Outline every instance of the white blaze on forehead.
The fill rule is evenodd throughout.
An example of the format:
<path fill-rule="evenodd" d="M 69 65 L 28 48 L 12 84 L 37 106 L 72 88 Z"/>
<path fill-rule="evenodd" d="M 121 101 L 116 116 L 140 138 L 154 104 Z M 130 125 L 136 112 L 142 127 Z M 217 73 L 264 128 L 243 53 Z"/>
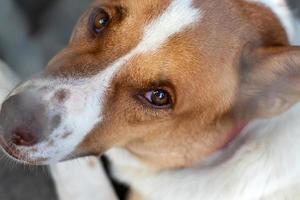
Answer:
<path fill-rule="evenodd" d="M 104 70 L 94 77 L 78 80 L 41 80 L 35 81 L 30 84 L 40 88 L 46 85 L 51 86 L 56 90 L 53 93 L 59 89 L 65 89 L 69 91 L 70 95 L 69 99 L 62 105 L 64 110 L 62 117 L 62 121 L 59 127 L 51 133 L 50 137 L 54 143 L 53 147 L 49 147 L 47 141 L 39 144 L 36 147 L 43 150 L 43 155 L 40 150 L 33 154 L 32 157 L 49 157 L 53 161 L 57 161 L 62 159 L 69 154 L 83 141 L 86 136 L 98 123 L 102 121 L 103 109 L 106 93 L 111 83 L 113 78 L 127 62 L 135 56 L 139 54 L 159 49 L 170 37 L 197 22 L 201 17 L 201 11 L 193 7 L 193 0 L 173 0 L 167 9 L 156 19 L 146 25 L 143 38 L 137 46 L 126 55 L 118 59 Z M 60 135 L 67 131 L 72 133 L 66 140 L 58 139 Z M 48 92 L 46 101 L 53 95 Z M 58 109 L 56 105 L 51 106 L 53 110 Z M 24 147 L 24 151 L 27 149 Z"/>
<path fill-rule="evenodd" d="M 151 23 L 146 27 L 143 40 L 141 42 L 135 50 L 135 53 L 139 53 L 154 50 L 158 48 L 171 36 L 181 31 L 188 26 L 195 22 L 202 16 L 201 11 L 192 7 L 193 0 L 173 0 L 170 5 L 160 17 Z"/>

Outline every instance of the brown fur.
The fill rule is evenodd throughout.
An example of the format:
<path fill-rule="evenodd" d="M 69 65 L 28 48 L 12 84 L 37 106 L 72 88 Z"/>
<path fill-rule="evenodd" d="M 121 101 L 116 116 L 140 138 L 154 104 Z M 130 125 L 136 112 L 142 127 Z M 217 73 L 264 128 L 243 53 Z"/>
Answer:
<path fill-rule="evenodd" d="M 294 74 L 287 74 L 288 70 L 282 70 L 283 66 L 298 72 L 300 62 L 298 58 L 300 49 L 288 47 L 287 36 L 279 22 L 269 9 L 240 0 L 197 0 L 194 5 L 204 11 L 204 15 L 199 24 L 175 35 L 157 51 L 138 55 L 124 66 L 119 74 L 115 77 L 107 95 L 107 99 L 104 119 L 85 139 L 74 153 L 75 156 L 94 154 L 100 154 L 113 147 L 120 146 L 127 149 L 146 163 L 158 169 L 190 166 L 220 149 L 232 139 L 232 131 L 238 127 L 257 117 L 266 117 L 285 110 L 297 100 L 299 96 L 295 94 L 293 100 L 285 99 L 285 105 L 278 104 L 271 113 L 268 108 L 276 103 L 266 104 L 271 98 L 282 99 L 281 88 L 276 87 L 271 91 L 270 86 L 282 83 L 283 79 L 289 81 Z M 49 64 L 45 73 L 46 76 L 87 76 L 97 74 L 115 60 L 127 53 L 137 45 L 141 39 L 145 25 L 162 13 L 169 4 L 169 0 L 122 0 L 118 1 L 98 0 L 81 18 L 74 32 L 69 46 L 54 58 Z M 153 87 L 163 88 L 169 91 L 173 97 L 174 105 L 172 109 L 154 109 L 137 100 L 135 96 L 138 92 Z M 107 29 L 99 35 L 91 34 L 88 29 L 90 16 L 99 5 L 113 16 L 112 21 Z M 294 94 L 297 89 L 286 84 L 281 87 L 289 94 Z M 288 58 L 294 62 L 287 63 Z"/>

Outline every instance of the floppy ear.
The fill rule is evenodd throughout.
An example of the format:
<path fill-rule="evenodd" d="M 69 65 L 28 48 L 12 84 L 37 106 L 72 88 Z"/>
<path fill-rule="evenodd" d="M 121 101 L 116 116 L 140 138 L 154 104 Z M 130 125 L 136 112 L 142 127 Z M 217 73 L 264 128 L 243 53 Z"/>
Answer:
<path fill-rule="evenodd" d="M 241 81 L 240 94 L 238 102 L 237 112 L 241 117 L 249 119 L 254 118 L 261 118 L 270 117 L 286 111 L 300 100 L 300 47 L 271 47 L 269 48 L 265 48 L 257 49 L 247 60 L 241 70 Z"/>

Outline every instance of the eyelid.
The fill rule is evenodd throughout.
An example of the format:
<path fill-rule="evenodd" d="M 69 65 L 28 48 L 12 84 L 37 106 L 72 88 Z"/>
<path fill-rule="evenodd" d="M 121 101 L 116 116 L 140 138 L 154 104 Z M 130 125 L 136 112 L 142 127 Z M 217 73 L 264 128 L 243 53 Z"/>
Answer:
<path fill-rule="evenodd" d="M 111 8 L 104 6 L 95 6 L 97 7 L 92 7 L 91 10 L 90 16 L 94 15 L 94 16 L 100 11 L 104 11 L 112 18 L 114 14 L 113 10 Z"/>
<path fill-rule="evenodd" d="M 92 10 L 90 15 L 92 15 L 101 9 L 105 11 L 110 17 L 110 19 L 122 19 L 126 16 L 128 15 L 127 8 L 123 7 L 119 5 L 96 5 L 90 9 Z"/>

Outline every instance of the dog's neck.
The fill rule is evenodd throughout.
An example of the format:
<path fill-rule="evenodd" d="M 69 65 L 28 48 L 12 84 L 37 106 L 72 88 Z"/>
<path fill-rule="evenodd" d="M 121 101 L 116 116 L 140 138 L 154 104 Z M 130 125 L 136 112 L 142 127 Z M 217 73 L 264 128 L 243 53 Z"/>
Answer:
<path fill-rule="evenodd" d="M 107 153 L 114 165 L 114 172 L 116 177 L 132 186 L 137 190 L 149 196 L 149 199 L 158 199 L 163 195 L 167 200 L 175 198 L 171 195 L 176 193 L 176 199 L 213 199 L 218 197 L 222 193 L 222 199 L 233 199 L 237 197 L 240 199 L 259 199 L 263 197 L 267 197 L 271 199 L 280 197 L 281 198 L 285 197 L 280 195 L 290 195 L 286 197 L 295 197 L 295 190 L 294 186 L 289 184 L 295 184 L 295 180 L 300 180 L 300 159 L 298 155 L 300 149 L 299 145 L 300 137 L 298 133 L 299 128 L 300 105 L 298 104 L 289 111 L 275 118 L 267 120 L 260 120 L 250 123 L 236 139 L 229 145 L 206 160 L 190 168 L 159 172 L 153 170 L 144 165 L 136 159 L 128 152 L 122 149 L 114 149 Z M 170 198 L 165 194 L 166 190 L 170 192 Z M 213 191 L 209 192 L 212 187 L 213 185 Z M 285 191 L 280 193 L 279 189 Z M 181 187 L 187 188 L 180 190 Z M 286 191 L 287 188 L 292 191 Z"/>

